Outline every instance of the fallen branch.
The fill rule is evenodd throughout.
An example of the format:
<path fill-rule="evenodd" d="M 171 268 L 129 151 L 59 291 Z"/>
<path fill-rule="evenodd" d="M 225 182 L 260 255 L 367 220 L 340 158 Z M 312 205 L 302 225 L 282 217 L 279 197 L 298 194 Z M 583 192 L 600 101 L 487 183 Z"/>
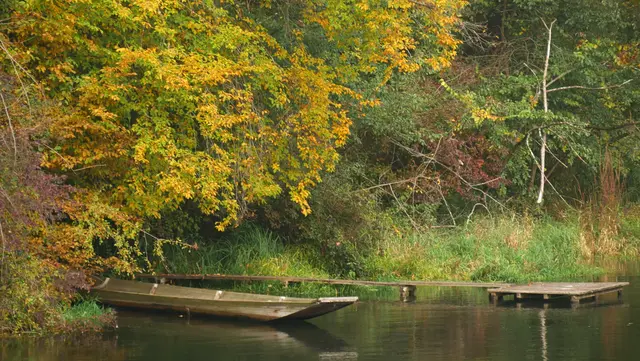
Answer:
<path fill-rule="evenodd" d="M 473 207 L 471 213 L 468 215 L 467 220 L 465 224 L 465 227 L 468 226 L 469 222 L 470 222 L 471 218 L 474 213 L 477 206 L 480 206 L 486 209 L 492 219 L 493 217 L 491 213 L 488 208 L 484 204 L 480 203 L 476 203 Z"/>

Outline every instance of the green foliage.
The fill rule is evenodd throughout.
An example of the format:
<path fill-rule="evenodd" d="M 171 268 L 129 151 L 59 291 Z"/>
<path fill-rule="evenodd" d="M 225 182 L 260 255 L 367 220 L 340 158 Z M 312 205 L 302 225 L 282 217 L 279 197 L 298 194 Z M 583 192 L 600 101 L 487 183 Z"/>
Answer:
<path fill-rule="evenodd" d="M 55 269 L 41 260 L 23 253 L 19 254 L 14 252 L 2 252 L 2 275 L 0 279 L 0 333 L 11 333 L 15 334 L 36 333 L 50 330 L 60 323 L 60 315 L 58 311 L 60 295 L 58 290 L 54 287 L 53 283 L 58 276 Z"/>
<path fill-rule="evenodd" d="M 316 254 L 310 248 L 285 246 L 280 238 L 272 232 L 264 230 L 248 223 L 227 237 L 206 245 L 195 250 L 176 247 L 167 247 L 165 261 L 158 270 L 176 273 L 220 273 L 243 274 L 274 275 L 278 276 L 293 275 L 314 277 L 319 276 L 327 276 L 324 272 L 314 267 L 313 260 Z"/>
<path fill-rule="evenodd" d="M 468 230 L 460 229 L 448 231 L 434 231 L 424 234 L 409 233 L 401 238 L 389 237 L 381 248 L 380 254 L 370 256 L 367 260 L 368 272 L 380 279 L 449 279 L 483 281 L 523 282 L 542 281 L 576 280 L 600 274 L 602 270 L 592 265 L 586 264 L 581 252 L 581 231 L 576 221 L 566 222 L 545 221 L 534 223 L 530 220 L 516 221 L 506 218 L 494 219 L 484 219 L 470 224 Z"/>
<path fill-rule="evenodd" d="M 467 1 L 347 0 L 251 1 L 106 0 L 20 1 L 0 1 L 0 49 L 0 90 L 8 101 L 0 113 L 0 228 L 2 244 L 0 328 L 5 332 L 32 332 L 53 329 L 77 319 L 94 319 L 102 312 L 91 300 L 69 309 L 69 292 L 53 286 L 63 278 L 69 288 L 86 286 L 85 281 L 67 282 L 68 269 L 131 275 L 142 268 L 177 273 L 222 273 L 382 279 L 448 279 L 520 282 L 586 278 L 601 271 L 587 262 L 604 253 L 637 254 L 639 234 L 634 216 L 624 215 L 623 200 L 636 201 L 640 192 L 638 132 L 640 58 L 639 1 L 561 0 L 495 0 Z M 292 294 L 336 292 L 331 286 L 232 285 L 246 291 Z M 529 206 L 539 178 L 539 153 L 545 148 L 547 156 L 545 174 L 553 187 L 544 208 Z M 541 86 L 551 20 L 556 22 L 551 36 L 548 105 L 544 107 Z M 607 184 L 615 184 L 615 201 L 605 203 Z M 483 209 L 496 218 L 472 219 Z M 579 217 L 565 209 L 577 205 L 582 209 Z M 361 292 L 347 287 L 340 292 Z"/>
<path fill-rule="evenodd" d="M 82 298 L 71 306 L 65 308 L 60 312 L 63 320 L 62 329 L 68 333 L 80 333 L 101 331 L 107 328 L 115 326 L 115 313 L 112 309 L 107 309 L 100 305 L 96 299 L 88 298 Z"/>
<path fill-rule="evenodd" d="M 518 196 L 529 194 L 535 182 L 535 172 L 531 172 L 540 149 L 540 133 L 548 134 L 549 160 L 547 175 L 561 195 L 579 199 L 593 190 L 591 184 L 603 159 L 604 147 L 621 153 L 625 168 L 634 168 L 636 164 L 636 147 L 630 146 L 631 142 L 637 142 L 637 132 L 628 130 L 640 108 L 637 81 L 638 75 L 637 50 L 630 59 L 629 47 L 636 47 L 640 36 L 636 24 L 639 3 L 626 1 L 577 1 L 573 0 L 553 1 L 522 0 L 513 2 L 491 1 L 474 2 L 466 11 L 465 18 L 487 24 L 485 42 L 469 42 L 464 61 L 474 63 L 478 68 L 482 81 L 471 88 L 475 106 L 487 109 L 504 121 L 484 123 L 480 131 L 485 132 L 493 143 L 506 148 L 511 154 L 503 175 L 510 181 L 510 193 Z M 553 19 L 557 21 L 552 31 L 548 78 L 549 88 L 549 113 L 542 112 L 542 78 L 548 38 L 547 26 Z M 560 180 L 569 178 L 576 180 L 572 185 Z M 467 121 L 467 126 L 478 127 Z"/>
<path fill-rule="evenodd" d="M 307 245 L 283 245 L 280 239 L 268 231 L 253 226 L 245 228 L 239 233 L 218 242 L 216 246 L 190 252 L 182 250 L 167 251 L 168 259 L 165 267 L 157 270 L 184 273 L 222 273 L 330 278 L 343 275 L 344 269 L 335 271 L 335 257 L 353 257 L 359 261 L 359 279 L 385 280 L 453 280 L 517 282 L 523 283 L 541 281 L 567 281 L 588 279 L 603 274 L 603 269 L 590 262 L 583 250 L 584 231 L 576 217 L 572 216 L 560 222 L 548 219 L 537 220 L 527 217 L 520 219 L 503 217 L 496 219 L 482 217 L 463 228 L 448 230 L 433 230 L 419 234 L 406 227 L 400 232 L 390 232 L 378 241 L 376 249 L 365 252 L 343 245 L 336 246 L 334 250 L 322 252 Z M 342 288 L 338 290 L 328 286 L 305 284 L 285 286 L 276 282 L 241 283 L 205 284 L 209 287 L 229 287 L 236 290 L 291 295 L 317 295 L 337 293 L 344 294 L 368 294 L 356 288 Z M 626 234 L 630 242 L 637 244 L 639 237 Z"/>
<path fill-rule="evenodd" d="M 65 280 L 61 275 L 61 271 L 56 266 L 41 259 L 22 252 L 8 252 L 2 254 L 2 274 L 0 278 L 0 336 L 7 335 L 34 335 L 99 331 L 114 324 L 115 314 L 111 311 L 98 306 L 95 299 L 85 299 L 81 298 L 76 302 L 72 302 L 74 295 L 69 292 L 73 289 L 64 290 L 61 286 L 66 286 Z"/>

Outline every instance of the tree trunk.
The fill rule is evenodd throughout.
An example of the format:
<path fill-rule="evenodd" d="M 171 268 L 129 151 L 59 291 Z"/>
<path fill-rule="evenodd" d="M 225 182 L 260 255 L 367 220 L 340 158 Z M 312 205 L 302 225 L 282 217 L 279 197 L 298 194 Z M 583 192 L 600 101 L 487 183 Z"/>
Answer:
<path fill-rule="evenodd" d="M 544 112 L 548 114 L 548 95 L 547 82 L 549 62 L 551 52 L 552 34 L 552 29 L 556 20 L 553 20 L 549 26 L 543 22 L 548 31 L 548 35 L 547 50 L 545 59 L 545 63 L 542 82 L 543 104 Z M 547 134 L 543 127 L 540 132 L 541 141 L 540 158 L 540 183 L 537 201 L 538 204 L 542 203 L 544 195 L 544 189 L 547 178 L 545 172 L 545 164 L 547 141 Z"/>

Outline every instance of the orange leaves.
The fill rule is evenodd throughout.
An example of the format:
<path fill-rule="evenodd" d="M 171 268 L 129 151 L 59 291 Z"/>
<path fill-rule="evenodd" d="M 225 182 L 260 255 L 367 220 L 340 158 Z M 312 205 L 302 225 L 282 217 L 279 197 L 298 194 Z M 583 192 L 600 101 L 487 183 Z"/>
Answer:
<path fill-rule="evenodd" d="M 624 66 L 635 66 L 640 67 L 640 43 L 636 43 L 634 44 L 624 44 L 618 46 L 618 51 L 616 55 L 616 61 L 617 65 Z"/>

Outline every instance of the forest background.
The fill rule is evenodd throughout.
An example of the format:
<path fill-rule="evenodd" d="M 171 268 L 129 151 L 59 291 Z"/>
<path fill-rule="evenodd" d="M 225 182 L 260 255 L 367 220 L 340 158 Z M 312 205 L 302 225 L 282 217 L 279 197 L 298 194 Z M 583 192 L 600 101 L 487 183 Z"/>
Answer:
<path fill-rule="evenodd" d="M 351 0 L 191 1 L 169 0 L 0 0 L 0 333 L 48 332 L 69 329 L 87 314 L 103 312 L 97 306 L 79 302 L 93 275 L 131 277 L 137 272 L 230 273 L 372 279 L 449 279 L 517 282 L 582 279 L 598 276 L 637 256 L 640 249 L 640 120 L 640 0 Z M 279 289 L 271 286 L 261 292 L 324 293 L 326 288 Z"/>

